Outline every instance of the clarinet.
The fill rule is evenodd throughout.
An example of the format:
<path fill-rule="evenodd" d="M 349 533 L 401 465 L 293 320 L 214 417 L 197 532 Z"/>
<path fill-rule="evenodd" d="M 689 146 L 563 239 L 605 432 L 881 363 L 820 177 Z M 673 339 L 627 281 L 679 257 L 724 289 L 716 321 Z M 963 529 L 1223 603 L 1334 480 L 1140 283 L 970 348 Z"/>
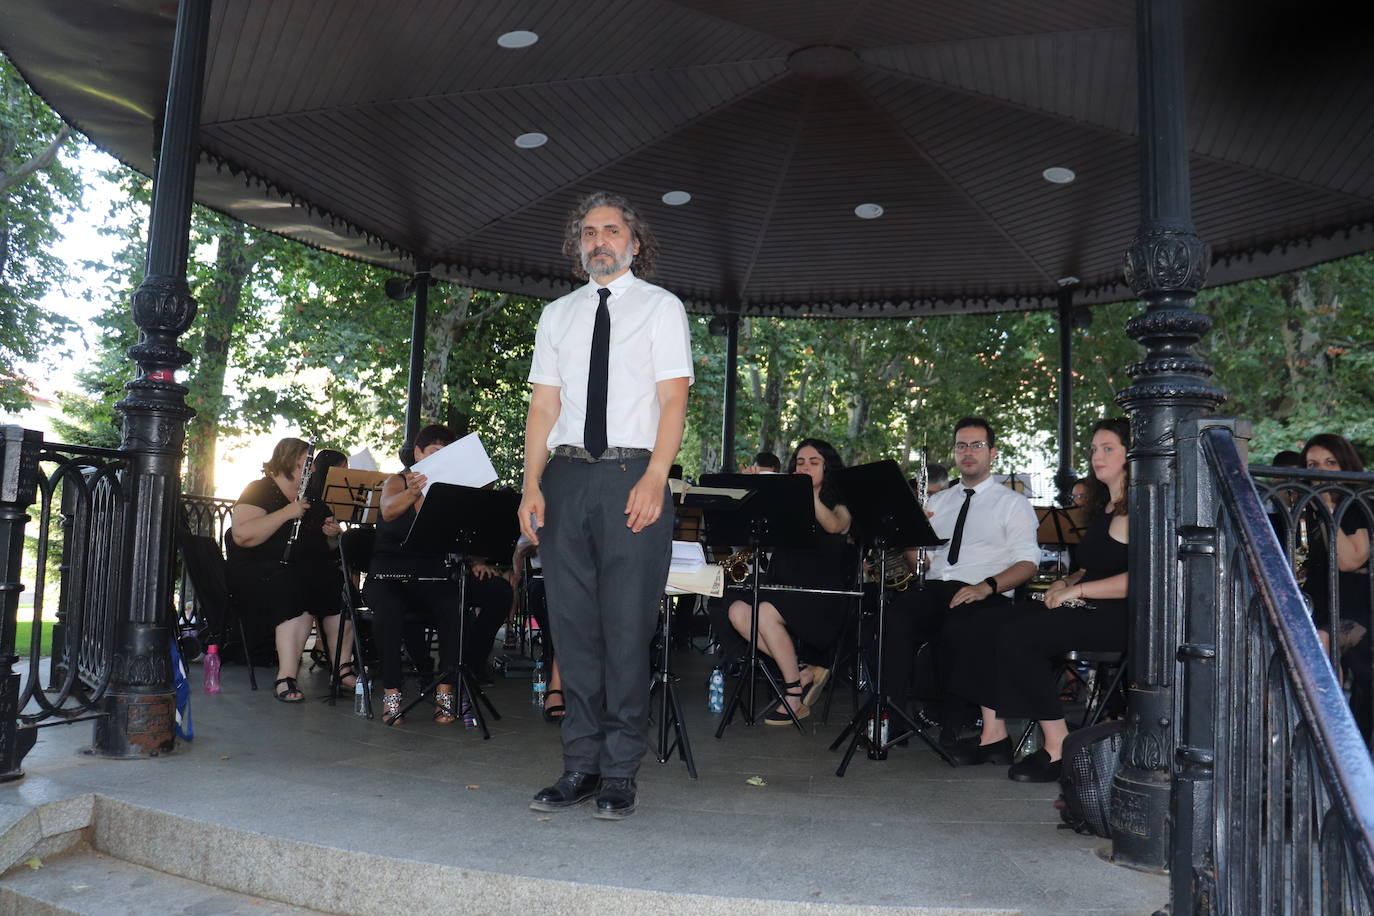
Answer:
<path fill-rule="evenodd" d="M 923 444 L 919 453 L 920 460 L 917 475 L 917 498 L 922 513 L 926 512 L 926 505 L 928 501 L 928 448 Z M 926 561 L 925 548 L 917 548 L 917 568 L 914 572 L 918 589 L 924 589 L 926 577 Z"/>
<path fill-rule="evenodd" d="M 298 489 L 297 502 L 305 497 L 310 481 L 313 465 L 314 449 L 313 444 L 308 444 Z M 305 513 L 294 519 L 290 533 L 280 561 L 283 565 L 290 564 L 293 548 L 299 537 Z"/>

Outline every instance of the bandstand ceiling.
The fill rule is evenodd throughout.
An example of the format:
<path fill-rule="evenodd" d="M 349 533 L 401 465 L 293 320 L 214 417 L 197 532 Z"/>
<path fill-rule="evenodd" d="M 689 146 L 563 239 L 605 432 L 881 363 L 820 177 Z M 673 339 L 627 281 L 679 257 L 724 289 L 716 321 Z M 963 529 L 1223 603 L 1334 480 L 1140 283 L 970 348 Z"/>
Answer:
<path fill-rule="evenodd" d="M 416 254 L 434 260 L 436 275 L 491 289 L 549 297 L 573 285 L 559 245 L 562 220 L 580 194 L 601 187 L 625 192 L 654 224 L 664 250 L 657 279 L 702 312 L 740 308 L 745 314 L 880 315 L 1052 307 L 1062 278 L 1078 277 L 1080 304 L 1129 299 L 1119 263 L 1138 222 L 1134 3 L 1120 0 L 1046 0 L 1042 2 L 753 0 L 220 0 L 213 7 L 196 198 L 207 206 L 325 249 L 409 272 Z M 1212 284 L 1261 276 L 1374 247 L 1374 75 L 1354 22 L 1288 15 L 1290 5 L 1213 0 L 1185 4 L 1194 213 L 1199 235 L 1213 247 Z M 177 3 L 166 0 L 5 0 L 0 46 L 42 96 L 95 143 L 141 171 L 151 171 L 156 120 L 163 106 Z M 537 33 L 533 45 L 506 49 L 498 39 L 517 30 Z M 1047 181 L 1045 169 L 1072 169 L 1070 184 Z M 535 132 L 548 137 L 542 146 L 522 148 L 515 139 Z M 686 205 L 668 206 L 662 196 L 678 190 L 692 195 Z M 875 220 L 855 215 L 865 203 L 883 208 Z"/>

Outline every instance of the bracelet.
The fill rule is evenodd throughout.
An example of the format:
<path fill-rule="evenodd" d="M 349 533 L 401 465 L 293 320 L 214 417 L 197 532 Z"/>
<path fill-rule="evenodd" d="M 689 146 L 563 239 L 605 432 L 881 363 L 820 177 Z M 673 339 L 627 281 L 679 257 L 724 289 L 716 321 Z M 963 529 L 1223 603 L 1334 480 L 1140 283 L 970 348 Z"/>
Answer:
<path fill-rule="evenodd" d="M 998 584 L 995 576 L 990 576 L 983 580 L 985 584 L 988 584 L 991 588 L 994 595 L 999 592 Z"/>

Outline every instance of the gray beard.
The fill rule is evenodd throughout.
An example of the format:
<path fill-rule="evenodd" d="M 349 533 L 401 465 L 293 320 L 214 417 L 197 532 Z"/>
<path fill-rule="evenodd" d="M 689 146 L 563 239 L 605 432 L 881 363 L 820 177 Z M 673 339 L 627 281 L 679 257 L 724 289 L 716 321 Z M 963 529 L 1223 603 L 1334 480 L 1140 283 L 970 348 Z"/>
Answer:
<path fill-rule="evenodd" d="M 596 263 L 592 261 L 593 253 L 589 253 L 584 250 L 581 254 L 581 265 L 589 277 L 600 277 L 615 274 L 631 266 L 634 256 L 628 248 L 624 256 L 624 260 L 615 259 L 609 264 Z"/>

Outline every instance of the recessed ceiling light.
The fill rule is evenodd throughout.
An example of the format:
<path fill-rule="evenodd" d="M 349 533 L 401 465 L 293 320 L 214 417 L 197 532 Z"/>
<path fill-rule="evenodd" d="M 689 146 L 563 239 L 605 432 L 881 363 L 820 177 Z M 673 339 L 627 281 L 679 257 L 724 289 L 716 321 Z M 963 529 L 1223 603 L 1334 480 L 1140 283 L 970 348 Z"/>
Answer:
<path fill-rule="evenodd" d="M 508 49 L 519 49 L 528 47 L 534 44 L 539 40 L 539 36 L 533 31 L 521 30 L 506 32 L 498 37 L 497 42 L 500 47 Z"/>
<path fill-rule="evenodd" d="M 515 138 L 514 142 L 517 147 L 524 149 L 531 149 L 543 146 L 548 142 L 548 136 L 540 132 L 529 132 L 520 135 Z"/>
<path fill-rule="evenodd" d="M 692 197 L 689 192 L 678 190 L 666 192 L 661 198 L 663 203 L 670 206 L 681 206 L 691 201 Z"/>
<path fill-rule="evenodd" d="M 1043 178 L 1051 183 L 1060 184 L 1065 184 L 1073 182 L 1077 176 L 1074 171 L 1065 167 L 1051 167 L 1045 169 L 1042 173 Z"/>
<path fill-rule="evenodd" d="M 874 203 L 864 203 L 855 207 L 854 211 L 855 215 L 862 219 L 875 219 L 881 217 L 884 213 L 884 209 L 880 204 Z"/>
<path fill-rule="evenodd" d="M 1081 282 L 1079 277 L 1070 275 L 1058 279 L 1057 284 L 1061 287 L 1067 287 L 1077 285 Z"/>

